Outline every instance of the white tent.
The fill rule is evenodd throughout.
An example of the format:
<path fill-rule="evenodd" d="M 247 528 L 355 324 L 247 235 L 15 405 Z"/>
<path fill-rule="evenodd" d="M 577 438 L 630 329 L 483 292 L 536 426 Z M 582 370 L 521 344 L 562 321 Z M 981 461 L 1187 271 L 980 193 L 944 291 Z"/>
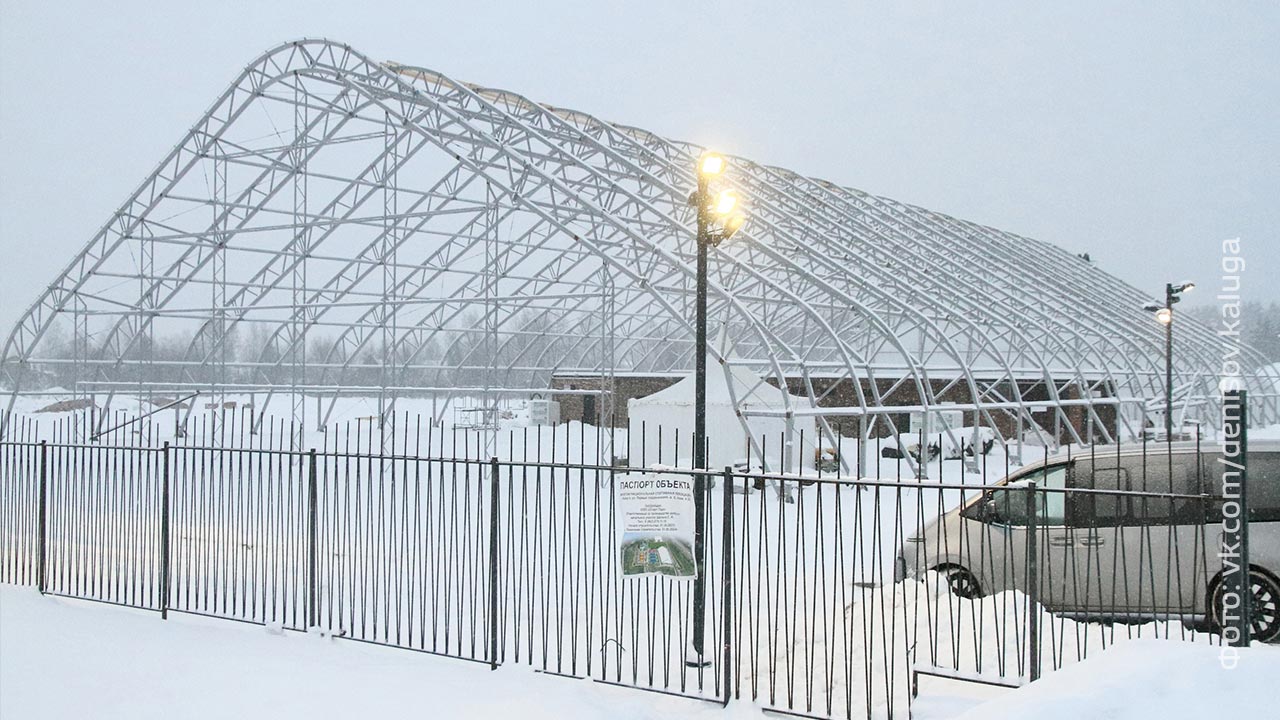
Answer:
<path fill-rule="evenodd" d="M 783 410 L 811 407 L 808 398 L 788 394 L 745 368 L 724 364 L 709 354 L 707 361 L 707 415 L 708 465 L 715 470 L 750 458 L 752 467 L 765 467 L 772 472 L 782 471 L 785 463 L 793 473 L 802 464 L 805 469 L 813 468 L 814 448 L 820 445 L 812 417 L 763 417 L 751 414 L 753 410 Z M 694 419 L 695 376 L 691 373 L 670 387 L 647 396 L 628 400 L 630 452 L 633 465 L 661 463 L 688 466 L 692 459 Z M 748 451 L 748 429 L 753 443 Z"/>

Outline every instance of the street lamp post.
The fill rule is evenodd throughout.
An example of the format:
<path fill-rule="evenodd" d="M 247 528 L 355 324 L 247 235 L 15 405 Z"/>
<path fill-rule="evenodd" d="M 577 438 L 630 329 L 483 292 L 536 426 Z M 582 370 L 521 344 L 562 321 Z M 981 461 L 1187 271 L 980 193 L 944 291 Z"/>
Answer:
<path fill-rule="evenodd" d="M 1165 418 L 1166 442 L 1173 442 L 1173 427 L 1172 416 L 1173 402 L 1172 355 L 1173 351 L 1172 338 L 1173 319 L 1172 306 L 1178 299 L 1173 290 L 1173 286 L 1170 282 L 1166 284 L 1165 305 L 1167 312 L 1167 320 L 1164 324 L 1165 328 L 1165 358 L 1166 362 L 1165 393 Z"/>
<path fill-rule="evenodd" d="M 741 227 L 745 217 L 734 213 L 736 198 L 732 190 L 723 190 L 713 196 L 711 190 L 713 181 L 725 171 L 726 163 L 723 157 L 713 153 L 706 153 L 698 160 L 697 189 L 689 198 L 696 211 L 696 254 L 695 385 L 695 404 L 693 461 L 695 468 L 704 471 L 708 469 L 706 426 L 706 374 L 708 295 L 708 261 L 709 249 L 728 239 Z M 705 667 L 705 599 L 706 595 L 705 552 L 707 484 L 705 472 L 694 477 L 695 526 L 694 549 L 696 568 L 693 598 L 694 609 L 692 646 L 694 655 L 686 661 L 690 666 Z"/>
<path fill-rule="evenodd" d="M 1145 309 L 1155 312 L 1155 319 L 1165 327 L 1165 420 L 1166 442 L 1173 441 L 1173 379 L 1172 375 L 1173 359 L 1173 335 L 1172 331 L 1174 318 L 1173 305 L 1180 302 L 1182 293 L 1191 291 L 1196 286 L 1191 281 L 1178 284 L 1166 283 L 1165 300 L 1163 306 L 1153 303 L 1148 304 Z"/>

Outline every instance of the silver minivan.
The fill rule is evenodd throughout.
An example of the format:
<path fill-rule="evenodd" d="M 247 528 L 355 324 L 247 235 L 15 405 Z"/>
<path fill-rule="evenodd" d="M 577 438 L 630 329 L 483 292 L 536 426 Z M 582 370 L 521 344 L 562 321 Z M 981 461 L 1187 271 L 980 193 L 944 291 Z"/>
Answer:
<path fill-rule="evenodd" d="M 927 571 L 939 572 L 953 594 L 970 599 L 1005 590 L 1028 590 L 1028 577 L 1035 577 L 1039 601 L 1051 612 L 1089 619 L 1126 620 L 1173 618 L 1216 625 L 1223 614 L 1221 584 L 1223 563 L 1218 553 L 1222 536 L 1221 453 L 1211 444 L 1199 449 L 1191 442 L 1119 448 L 1099 446 L 1081 453 L 1054 455 L 1022 468 L 906 538 L 896 562 L 896 579 L 919 578 Z M 1280 640 L 1280 441 L 1254 441 L 1249 446 L 1247 486 L 1253 638 L 1266 642 Z M 1028 523 L 1033 513 L 1036 529 L 1035 567 L 1029 562 Z M 1037 487 L 1034 507 L 1024 487 L 1034 481 Z"/>

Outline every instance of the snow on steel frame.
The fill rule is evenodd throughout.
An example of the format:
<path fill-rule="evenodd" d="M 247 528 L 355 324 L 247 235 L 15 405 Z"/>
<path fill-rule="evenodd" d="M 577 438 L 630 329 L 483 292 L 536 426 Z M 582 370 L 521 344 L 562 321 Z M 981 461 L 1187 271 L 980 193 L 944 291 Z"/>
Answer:
<path fill-rule="evenodd" d="M 308 38 L 279 46 L 254 60 L 23 316 L 6 340 L 0 360 L 10 411 L 19 395 L 62 382 L 76 395 L 169 392 L 252 392 L 286 401 L 299 429 L 307 419 L 306 396 L 327 397 L 309 421 L 324 426 L 338 396 L 358 390 L 378 395 L 380 417 L 391 417 L 396 397 L 412 392 L 492 398 L 517 392 L 547 392 L 551 373 L 566 368 L 598 371 L 602 418 L 611 418 L 613 374 L 687 371 L 693 358 L 694 214 L 687 204 L 700 147 L 399 63 L 379 63 L 338 42 Z M 809 402 L 781 410 L 783 417 L 812 416 L 828 442 L 853 417 L 861 436 L 898 436 L 904 415 L 944 406 L 1007 437 L 1038 436 L 1044 443 L 1108 441 L 1138 434 L 1160 406 L 1164 388 L 1162 330 L 1142 308 L 1148 296 L 1058 247 L 745 159 L 730 158 L 726 180 L 747 206 L 749 220 L 732 241 L 712 251 L 709 312 L 722 340 L 709 350 L 725 370 L 737 363 Z M 1185 317 L 1176 323 L 1175 392 L 1183 419 L 1214 425 L 1221 342 L 1210 329 Z M 1278 420 L 1274 388 L 1256 373 L 1248 377 L 1259 424 Z M 1241 349 L 1248 368 L 1266 364 L 1256 351 Z"/>

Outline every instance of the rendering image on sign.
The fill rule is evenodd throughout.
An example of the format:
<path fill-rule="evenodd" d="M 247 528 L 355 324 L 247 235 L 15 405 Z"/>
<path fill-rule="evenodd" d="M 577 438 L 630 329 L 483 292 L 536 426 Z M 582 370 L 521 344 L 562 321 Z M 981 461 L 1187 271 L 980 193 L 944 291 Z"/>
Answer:
<path fill-rule="evenodd" d="M 693 482 L 687 477 L 647 474 L 629 474 L 619 480 L 617 505 L 622 536 L 620 555 L 622 574 L 628 576 L 655 574 L 684 579 L 697 577 L 693 551 L 694 519 Z"/>

